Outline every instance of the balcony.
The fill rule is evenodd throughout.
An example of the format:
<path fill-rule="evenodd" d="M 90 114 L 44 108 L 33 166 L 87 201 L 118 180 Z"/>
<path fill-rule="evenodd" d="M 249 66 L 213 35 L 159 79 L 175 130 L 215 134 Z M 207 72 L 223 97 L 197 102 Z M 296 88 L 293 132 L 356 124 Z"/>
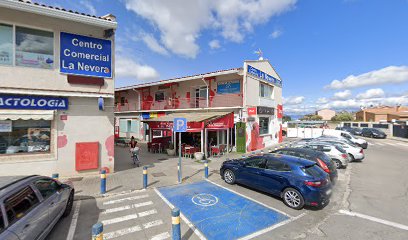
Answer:
<path fill-rule="evenodd" d="M 213 108 L 232 107 L 243 106 L 242 94 L 215 94 L 209 97 L 208 102 L 206 98 L 167 98 L 167 100 L 161 101 L 146 101 L 148 100 L 141 101 L 141 106 L 136 102 L 132 102 L 121 104 L 119 103 L 115 105 L 115 112 L 143 111 L 156 110 L 162 110 L 183 109 L 206 108 Z"/>

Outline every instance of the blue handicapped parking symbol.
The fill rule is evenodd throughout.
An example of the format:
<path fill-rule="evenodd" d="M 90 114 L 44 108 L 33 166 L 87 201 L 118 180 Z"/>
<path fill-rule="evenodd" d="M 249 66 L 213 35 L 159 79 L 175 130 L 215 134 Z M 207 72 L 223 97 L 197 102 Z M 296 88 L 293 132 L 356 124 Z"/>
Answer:
<path fill-rule="evenodd" d="M 198 194 L 192 197 L 192 201 L 194 204 L 207 207 L 208 206 L 212 206 L 218 203 L 218 198 L 213 195 L 204 193 L 200 194 Z"/>

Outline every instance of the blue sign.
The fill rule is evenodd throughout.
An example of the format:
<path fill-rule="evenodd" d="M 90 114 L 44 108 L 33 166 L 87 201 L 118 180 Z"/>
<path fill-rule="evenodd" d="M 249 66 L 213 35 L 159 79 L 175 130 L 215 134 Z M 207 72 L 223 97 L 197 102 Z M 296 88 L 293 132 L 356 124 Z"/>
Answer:
<path fill-rule="evenodd" d="M 282 87 L 282 81 L 270 75 L 269 75 L 262 71 L 249 65 L 248 66 L 248 70 L 247 72 L 251 75 L 255 76 L 261 79 L 271 83 L 277 86 Z"/>
<path fill-rule="evenodd" d="M 211 183 L 206 181 L 196 182 L 196 183 L 165 187 L 159 188 L 159 192 L 173 205 L 178 208 L 207 239 L 217 240 L 234 239 L 239 239 L 258 232 L 266 228 L 270 228 L 289 219 L 289 216 L 273 210 Z"/>
<path fill-rule="evenodd" d="M 187 132 L 187 119 L 185 118 L 174 118 L 173 127 L 173 131 L 176 132 Z"/>
<path fill-rule="evenodd" d="M 60 73 L 97 77 L 108 78 L 112 78 L 112 54 L 111 41 L 79 35 L 61 32 L 60 37 Z"/>
<path fill-rule="evenodd" d="M 240 81 L 238 80 L 233 80 L 235 81 L 218 82 L 217 85 L 217 93 L 220 94 L 229 94 L 240 93 Z"/>
<path fill-rule="evenodd" d="M 4 95 L 0 94 L 0 109 L 30 109 L 53 110 L 68 110 L 68 98 L 60 97 L 53 97 L 35 96 L 13 95 Z"/>

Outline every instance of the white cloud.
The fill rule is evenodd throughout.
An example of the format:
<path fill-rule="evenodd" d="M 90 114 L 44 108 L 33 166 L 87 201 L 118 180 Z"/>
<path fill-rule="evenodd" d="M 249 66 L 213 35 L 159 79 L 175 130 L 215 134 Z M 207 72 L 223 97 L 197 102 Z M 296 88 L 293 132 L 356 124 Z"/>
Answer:
<path fill-rule="evenodd" d="M 275 30 L 270 34 L 270 38 L 271 36 L 274 40 L 275 39 L 281 36 L 283 33 L 281 30 Z"/>
<path fill-rule="evenodd" d="M 408 66 L 391 66 L 365 73 L 357 76 L 351 75 L 342 80 L 336 80 L 332 81 L 330 85 L 325 88 L 334 89 L 355 88 L 365 86 L 386 84 L 393 83 L 399 83 L 408 82 Z"/>
<path fill-rule="evenodd" d="M 253 31 L 254 26 L 267 22 L 272 17 L 289 10 L 295 5 L 296 0 L 282 0 L 278 1 L 262 0 L 225 0 L 221 1 L 211 0 L 200 0 L 196 1 L 186 0 L 125 0 L 125 5 L 128 10 L 132 11 L 151 22 L 161 33 L 161 41 L 165 47 L 174 53 L 189 58 L 195 58 L 199 51 L 197 40 L 203 30 L 210 29 L 219 31 L 222 36 L 226 39 L 235 42 L 242 42 L 247 33 Z"/>
<path fill-rule="evenodd" d="M 158 72 L 152 67 L 147 65 L 143 65 L 136 62 L 130 58 L 128 57 L 118 55 L 116 56 L 116 60 L 115 69 L 116 77 L 129 77 L 136 78 L 137 81 L 147 81 L 156 80 L 160 77 L 159 76 Z"/>
<path fill-rule="evenodd" d="M 327 98 L 323 97 L 321 98 L 317 98 L 319 99 L 315 102 L 318 104 L 324 104 L 328 102 L 329 100 Z"/>
<path fill-rule="evenodd" d="M 86 11 L 83 11 L 90 14 L 91 15 L 95 15 L 96 17 L 97 13 L 97 12 L 95 8 L 91 2 L 83 0 L 79 1 L 79 4 L 82 5 L 85 9 L 86 7 Z"/>
<path fill-rule="evenodd" d="M 303 103 L 303 102 L 305 98 L 304 96 L 295 96 L 293 97 L 283 98 L 283 104 L 286 105 L 297 105 Z"/>
<path fill-rule="evenodd" d="M 213 40 L 209 42 L 209 45 L 211 49 L 217 49 L 221 47 L 220 42 L 217 40 Z"/>
<path fill-rule="evenodd" d="M 144 33 L 143 32 L 141 38 L 143 41 L 148 47 L 150 49 L 154 52 L 158 53 L 162 55 L 167 55 L 169 54 L 167 50 L 155 39 L 153 35 Z"/>
<path fill-rule="evenodd" d="M 376 88 L 374 89 L 370 89 L 366 91 L 363 93 L 358 94 L 356 97 L 358 99 L 364 99 L 381 98 L 385 96 L 385 95 L 384 91 L 380 88 Z"/>
<path fill-rule="evenodd" d="M 347 90 L 343 91 L 334 93 L 334 98 L 337 99 L 341 99 L 339 100 L 350 98 L 352 94 L 350 90 Z"/>

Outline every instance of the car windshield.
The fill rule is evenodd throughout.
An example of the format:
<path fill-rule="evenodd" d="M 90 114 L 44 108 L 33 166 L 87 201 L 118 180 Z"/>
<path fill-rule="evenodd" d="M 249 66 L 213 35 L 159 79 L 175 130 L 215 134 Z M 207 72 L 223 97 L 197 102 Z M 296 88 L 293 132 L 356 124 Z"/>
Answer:
<path fill-rule="evenodd" d="M 372 132 L 375 133 L 381 134 L 384 133 L 380 130 L 376 129 L 372 129 Z"/>
<path fill-rule="evenodd" d="M 346 151 L 341 147 L 337 145 L 336 144 L 335 148 L 342 153 L 346 153 Z"/>
<path fill-rule="evenodd" d="M 314 165 L 304 166 L 306 167 L 301 167 L 301 170 L 308 175 L 314 177 L 318 178 L 321 177 L 322 174 L 320 169 L 315 163 Z"/>

